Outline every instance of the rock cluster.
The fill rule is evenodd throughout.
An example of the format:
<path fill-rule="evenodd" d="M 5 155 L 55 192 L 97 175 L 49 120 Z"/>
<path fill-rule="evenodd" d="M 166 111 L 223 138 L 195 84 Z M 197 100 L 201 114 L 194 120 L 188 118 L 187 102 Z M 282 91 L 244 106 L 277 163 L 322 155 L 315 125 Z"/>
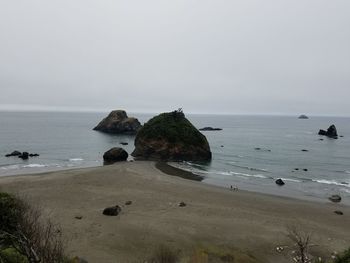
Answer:
<path fill-rule="evenodd" d="M 209 127 L 206 127 L 198 129 L 201 131 L 220 131 L 223 129 L 221 128 L 217 128 Z"/>
<path fill-rule="evenodd" d="M 197 130 L 185 116 L 181 110 L 165 113 L 163 113 L 154 117 L 145 124 L 138 132 L 135 139 L 135 149 L 131 155 L 140 159 L 147 159 L 173 161 L 210 161 L 212 156 L 210 149 L 209 144 L 205 136 Z"/>
<path fill-rule="evenodd" d="M 327 130 L 327 131 L 320 129 L 318 134 L 321 135 L 326 136 L 330 138 L 337 139 L 338 137 L 337 130 L 335 126 L 336 125 L 331 125 Z"/>
<path fill-rule="evenodd" d="M 113 111 L 96 126 L 93 130 L 95 130 L 107 133 L 118 134 L 136 134 L 139 129 L 141 128 L 141 124 L 140 123 L 136 118 L 128 117 L 125 111 L 121 110 L 117 110 Z"/>
<path fill-rule="evenodd" d="M 16 157 L 20 158 L 24 160 L 26 160 L 30 157 L 36 157 L 40 155 L 36 153 L 33 154 L 33 153 L 28 154 L 30 153 L 26 152 L 22 152 L 22 153 L 18 151 L 14 150 L 16 151 L 13 151 L 12 153 L 4 155 L 7 157 L 18 156 Z"/>

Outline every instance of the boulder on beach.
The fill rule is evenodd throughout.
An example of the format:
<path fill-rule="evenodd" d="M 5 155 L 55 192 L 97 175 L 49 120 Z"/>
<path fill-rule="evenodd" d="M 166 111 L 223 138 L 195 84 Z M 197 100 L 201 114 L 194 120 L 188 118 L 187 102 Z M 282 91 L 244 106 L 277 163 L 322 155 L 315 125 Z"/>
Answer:
<path fill-rule="evenodd" d="M 309 119 L 309 117 L 303 114 L 299 116 L 298 119 Z"/>
<path fill-rule="evenodd" d="M 120 206 L 116 205 L 117 206 L 109 207 L 105 208 L 103 211 L 103 215 L 112 216 L 117 216 L 121 211 L 121 210 Z"/>
<path fill-rule="evenodd" d="M 321 135 L 326 136 L 330 138 L 337 139 L 338 137 L 337 130 L 335 126 L 336 125 L 331 125 L 327 130 L 327 131 L 320 129 L 318 134 Z"/>
<path fill-rule="evenodd" d="M 209 127 L 206 127 L 198 129 L 201 131 L 220 131 L 223 129 L 221 128 L 217 128 Z"/>
<path fill-rule="evenodd" d="M 281 179 L 277 179 L 275 182 L 277 185 L 282 186 L 285 184 L 283 180 Z"/>
<path fill-rule="evenodd" d="M 138 119 L 132 117 L 128 117 L 125 111 L 123 110 L 117 110 L 113 111 L 96 126 L 93 130 L 95 130 L 107 133 L 118 134 L 136 134 L 137 132 L 141 127 L 141 125 Z"/>
<path fill-rule="evenodd" d="M 128 154 L 123 148 L 116 147 L 112 148 L 103 154 L 103 158 L 105 163 L 112 163 L 120 161 L 126 161 L 128 157 Z"/>
<path fill-rule="evenodd" d="M 333 195 L 329 197 L 329 200 L 333 202 L 337 202 L 335 203 L 341 202 L 341 198 L 342 200 L 341 196 L 337 195 Z"/>
<path fill-rule="evenodd" d="M 145 124 L 138 132 L 135 139 L 135 149 L 131 155 L 137 158 L 142 159 L 164 160 L 171 161 L 210 161 L 212 156 L 209 144 L 205 136 L 197 130 L 185 116 L 180 108 L 179 110 L 167 113 L 163 113 L 154 117 Z"/>

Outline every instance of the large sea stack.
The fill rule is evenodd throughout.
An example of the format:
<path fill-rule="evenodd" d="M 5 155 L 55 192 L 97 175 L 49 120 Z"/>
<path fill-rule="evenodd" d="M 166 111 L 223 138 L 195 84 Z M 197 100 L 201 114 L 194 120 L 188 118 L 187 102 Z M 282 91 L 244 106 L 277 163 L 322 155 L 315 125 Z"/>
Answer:
<path fill-rule="evenodd" d="M 322 135 L 326 136 L 330 138 L 337 139 L 338 137 L 337 130 L 335 126 L 336 125 L 331 125 L 327 130 L 327 131 L 321 129 L 318 134 L 321 135 Z"/>
<path fill-rule="evenodd" d="M 212 156 L 210 149 L 209 144 L 205 136 L 197 130 L 185 116 L 181 110 L 168 113 L 163 113 L 154 117 L 145 124 L 138 132 L 135 139 L 135 149 L 131 155 L 140 159 L 163 160 L 170 161 L 210 161 Z"/>
<path fill-rule="evenodd" d="M 94 129 L 95 130 L 107 133 L 120 134 L 136 134 L 139 129 L 141 128 L 141 124 L 140 123 L 136 118 L 128 117 L 125 111 L 123 110 L 117 110 L 113 111 L 97 125 Z"/>

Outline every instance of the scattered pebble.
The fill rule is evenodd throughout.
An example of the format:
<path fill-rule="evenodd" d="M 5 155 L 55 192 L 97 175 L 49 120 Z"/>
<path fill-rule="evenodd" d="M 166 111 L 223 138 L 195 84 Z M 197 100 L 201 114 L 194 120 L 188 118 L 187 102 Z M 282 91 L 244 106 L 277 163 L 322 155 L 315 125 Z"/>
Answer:
<path fill-rule="evenodd" d="M 300 151 L 307 152 L 309 151 L 307 149 L 303 149 Z"/>
<path fill-rule="evenodd" d="M 108 207 L 103 210 L 103 214 L 109 216 L 116 216 L 121 212 L 121 208 L 117 205 L 116 206 L 110 207 Z"/>
<path fill-rule="evenodd" d="M 308 171 L 308 169 L 303 169 L 303 171 Z"/>
<path fill-rule="evenodd" d="M 131 205 L 132 203 L 132 201 L 127 201 L 126 200 L 125 205 Z"/>
<path fill-rule="evenodd" d="M 179 205 L 179 207 L 185 207 L 186 205 L 186 203 L 182 202 L 180 202 Z"/>
<path fill-rule="evenodd" d="M 83 217 L 81 216 L 75 216 L 75 219 L 81 220 Z"/>
<path fill-rule="evenodd" d="M 284 250 L 284 248 L 280 246 L 278 246 L 277 248 L 276 246 L 276 251 L 280 253 Z"/>

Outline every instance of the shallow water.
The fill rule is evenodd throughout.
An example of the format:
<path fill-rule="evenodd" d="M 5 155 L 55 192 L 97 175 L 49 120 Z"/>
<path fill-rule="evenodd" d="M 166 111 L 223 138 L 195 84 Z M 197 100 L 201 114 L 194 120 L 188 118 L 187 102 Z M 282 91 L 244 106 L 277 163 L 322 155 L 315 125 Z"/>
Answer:
<path fill-rule="evenodd" d="M 342 203 L 350 204 L 350 119 L 337 117 L 313 117 L 307 120 L 300 120 L 295 117 L 277 116 L 243 116 L 187 115 L 197 128 L 208 126 L 224 128 L 222 131 L 211 131 L 203 132 L 207 137 L 213 153 L 213 161 L 209 164 L 181 163 L 175 165 L 205 176 L 204 182 L 229 188 L 232 185 L 242 189 L 280 195 L 326 201 L 328 196 L 332 194 L 340 194 L 343 198 Z M 102 165 L 102 156 L 105 151 L 114 146 L 120 146 L 120 142 L 128 142 L 128 146 L 121 146 L 132 153 L 134 136 L 123 136 L 109 135 L 91 130 L 107 113 L 100 113 L 8 112 L 0 112 L 0 176 L 6 175 L 31 173 L 72 168 L 96 166 Z M 335 124 L 338 129 L 338 133 L 345 136 L 336 140 L 318 136 L 317 133 L 320 128 L 325 129 L 331 124 Z M 34 153 L 39 153 L 41 157 L 34 157 L 24 161 L 16 157 L 3 157 L 14 150 L 27 151 Z M 148 120 L 153 115 L 139 114 L 129 114 L 138 118 L 142 123 Z M 276 178 L 282 178 L 287 184 L 279 188 L 274 182 Z M 302 149 L 309 150 L 303 153 Z"/>

